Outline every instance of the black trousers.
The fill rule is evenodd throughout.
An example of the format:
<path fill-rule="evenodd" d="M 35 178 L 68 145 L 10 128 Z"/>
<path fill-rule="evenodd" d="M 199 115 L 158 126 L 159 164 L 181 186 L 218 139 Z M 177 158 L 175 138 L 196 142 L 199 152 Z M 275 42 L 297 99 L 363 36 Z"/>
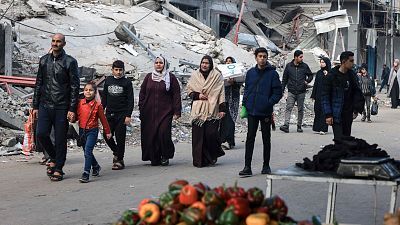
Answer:
<path fill-rule="evenodd" d="M 126 114 L 125 112 L 120 112 L 118 113 L 106 113 L 106 117 L 109 124 L 112 136 L 113 137 L 109 139 L 105 138 L 105 140 L 107 144 L 113 152 L 113 155 L 116 156 L 119 161 L 124 159 L 125 148 L 126 134 L 126 126 L 125 122 Z"/>
<path fill-rule="evenodd" d="M 66 161 L 67 149 L 67 132 L 68 128 L 67 113 L 67 109 L 50 109 L 40 105 L 38 115 L 38 121 L 36 131 L 37 139 L 40 144 L 48 155 L 49 155 L 50 159 L 56 163 L 56 170 L 61 172 Z M 54 126 L 54 136 L 55 134 L 54 146 L 50 136 L 51 130 Z"/>
<path fill-rule="evenodd" d="M 227 142 L 231 145 L 234 146 L 235 146 L 235 137 L 234 139 L 235 131 L 235 123 L 232 118 L 229 112 L 227 112 L 225 116 L 222 118 L 221 123 L 220 131 L 221 141 L 222 143 Z"/>
<path fill-rule="evenodd" d="M 271 117 L 267 117 L 255 116 L 248 115 L 248 129 L 246 141 L 245 152 L 245 165 L 247 166 L 251 166 L 251 163 L 253 154 L 255 139 L 258 128 L 259 123 L 261 124 L 261 128 L 263 144 L 263 158 L 264 162 L 263 165 L 268 165 L 269 166 L 270 159 L 271 145 Z"/>
<path fill-rule="evenodd" d="M 351 112 L 343 112 L 342 115 L 341 122 L 339 123 L 334 123 L 332 127 L 334 135 L 334 139 L 336 139 L 338 140 L 344 137 L 352 136 L 351 135 L 351 130 L 353 119 L 353 112 L 349 111 Z"/>

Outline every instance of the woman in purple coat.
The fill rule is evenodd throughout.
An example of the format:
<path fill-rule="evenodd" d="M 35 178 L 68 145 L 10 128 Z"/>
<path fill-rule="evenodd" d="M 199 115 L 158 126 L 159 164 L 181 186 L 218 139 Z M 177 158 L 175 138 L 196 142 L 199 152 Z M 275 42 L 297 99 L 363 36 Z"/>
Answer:
<path fill-rule="evenodd" d="M 139 97 L 139 105 L 141 125 L 141 137 L 142 159 L 144 161 L 151 161 L 151 166 L 165 166 L 169 165 L 169 159 L 173 158 L 175 150 L 174 145 L 171 138 L 172 120 L 177 119 L 181 116 L 181 96 L 180 87 L 178 81 L 174 75 L 168 71 L 168 63 L 166 59 L 159 55 L 155 60 L 154 65 L 154 71 L 146 76 L 141 86 Z"/>

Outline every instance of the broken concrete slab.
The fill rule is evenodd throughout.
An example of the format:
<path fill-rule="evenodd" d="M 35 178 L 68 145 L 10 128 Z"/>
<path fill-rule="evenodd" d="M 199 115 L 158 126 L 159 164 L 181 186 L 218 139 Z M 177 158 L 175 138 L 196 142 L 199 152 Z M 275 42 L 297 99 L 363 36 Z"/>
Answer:
<path fill-rule="evenodd" d="M 167 2 L 166 2 L 162 4 L 162 8 L 182 19 L 195 27 L 209 34 L 213 34 L 214 32 L 211 28 L 202 23 L 189 15 L 178 8 Z"/>
<path fill-rule="evenodd" d="M 137 34 L 134 25 L 126 21 L 121 21 L 115 29 L 114 32 L 116 36 L 118 39 L 127 43 L 129 43 L 133 41 L 133 38 L 128 35 L 123 28 L 123 26 L 126 26 L 132 33 L 136 35 Z"/>
<path fill-rule="evenodd" d="M 35 0 L 28 0 L 27 3 L 30 7 L 32 9 L 32 13 L 34 17 L 46 17 L 48 15 L 48 11 L 45 6 L 42 5 L 39 1 Z"/>
<path fill-rule="evenodd" d="M 12 147 L 16 145 L 17 143 L 17 139 L 14 137 L 10 138 L 9 138 L 2 141 L 1 145 L 7 147 Z"/>
<path fill-rule="evenodd" d="M 23 130 L 24 128 L 24 123 L 18 118 L 12 118 L 7 112 L 2 109 L 0 109 L 0 125 L 14 129 Z"/>

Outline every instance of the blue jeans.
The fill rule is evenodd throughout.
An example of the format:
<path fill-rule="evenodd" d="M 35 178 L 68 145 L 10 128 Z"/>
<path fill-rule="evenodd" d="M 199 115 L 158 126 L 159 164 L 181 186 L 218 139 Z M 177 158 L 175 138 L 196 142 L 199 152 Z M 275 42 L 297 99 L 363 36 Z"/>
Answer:
<path fill-rule="evenodd" d="M 85 160 L 84 167 L 84 172 L 90 174 L 90 172 L 91 168 L 95 168 L 99 166 L 99 165 L 93 154 L 93 150 L 97 140 L 98 136 L 99 129 L 97 128 L 94 128 L 86 130 L 85 134 L 86 138 L 86 143 L 84 147 L 83 146 Z M 80 136 L 84 131 L 84 129 L 80 128 L 79 131 Z"/>
<path fill-rule="evenodd" d="M 39 106 L 37 129 L 36 127 L 36 133 L 37 139 L 43 147 L 45 151 L 50 155 L 50 159 L 56 163 L 56 170 L 61 172 L 65 163 L 66 159 L 67 149 L 67 139 L 66 137 L 68 128 L 67 113 L 67 109 L 55 109 L 47 108 L 42 105 Z M 54 145 L 50 138 L 50 133 L 54 126 L 54 130 L 55 138 Z"/>

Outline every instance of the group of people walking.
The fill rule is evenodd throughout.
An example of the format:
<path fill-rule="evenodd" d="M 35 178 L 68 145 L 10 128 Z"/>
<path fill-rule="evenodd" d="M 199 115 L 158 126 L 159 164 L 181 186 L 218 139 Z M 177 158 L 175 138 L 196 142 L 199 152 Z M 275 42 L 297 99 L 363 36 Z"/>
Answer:
<path fill-rule="evenodd" d="M 294 52 L 294 59 L 285 67 L 282 83 L 275 67 L 268 63 L 268 50 L 262 47 L 255 50 L 256 65 L 246 72 L 245 80 L 224 78 L 214 65 L 212 57 L 206 55 L 201 59 L 199 69 L 193 72 L 187 84 L 187 89 L 191 102 L 192 146 L 193 166 L 198 167 L 213 166 L 224 153 L 221 143 L 226 142 L 225 150 L 235 148 L 235 122 L 238 116 L 240 97 L 240 89 L 244 82 L 244 92 L 242 105 L 247 111 L 248 129 L 245 146 L 245 168 L 239 172 L 239 176 L 252 176 L 251 164 L 256 134 L 260 124 L 263 143 L 263 161 L 262 174 L 270 174 L 271 126 L 274 122 L 273 113 L 273 106 L 281 100 L 287 86 L 288 94 L 286 101 L 285 122 L 279 129 L 288 134 L 291 112 L 296 102 L 298 110 L 297 132 L 303 132 L 302 128 L 305 94 L 309 84 L 313 79 L 313 75 L 307 64 L 303 62 L 303 52 L 299 50 Z M 93 154 L 99 131 L 98 119 L 102 123 L 104 139 L 113 153 L 112 170 L 121 170 L 125 168 L 124 156 L 125 152 L 126 126 L 131 123 L 131 116 L 134 106 L 134 98 L 132 82 L 124 76 L 125 68 L 124 63 L 118 59 L 112 63 L 111 75 L 106 78 L 101 100 L 95 83 L 89 82 L 84 86 L 83 98 L 79 99 L 79 90 L 80 86 L 77 61 L 62 50 L 66 44 L 64 35 L 58 33 L 52 36 L 51 51 L 40 59 L 33 101 L 33 116 L 38 119 L 36 135 L 38 140 L 50 157 L 46 173 L 52 181 L 62 181 L 64 175 L 63 168 L 66 160 L 67 146 L 66 135 L 69 123 L 78 121 L 80 139 L 84 152 L 84 167 L 80 182 L 88 183 L 90 175 L 98 177 L 101 167 Z M 322 134 L 326 133 L 330 124 L 333 128 L 335 139 L 351 135 L 351 124 L 356 113 L 364 113 L 362 121 L 370 121 L 369 105 L 371 97 L 375 97 L 374 84 L 366 71 L 366 67 L 362 68 L 358 77 L 352 69 L 355 55 L 351 52 L 343 52 L 340 57 L 341 65 L 332 68 L 328 58 L 320 58 L 321 69 L 317 72 L 311 97 L 314 101 L 315 120 L 313 130 Z M 172 121 L 180 118 L 182 109 L 180 84 L 177 79 L 169 70 L 169 62 L 162 56 L 158 56 L 154 61 L 154 70 L 146 76 L 141 84 L 138 103 L 140 112 L 142 160 L 151 162 L 151 166 L 167 166 L 174 156 L 175 148 L 172 139 Z M 396 60 L 388 79 L 390 84 L 389 93 L 396 94 L 396 107 L 399 103 L 399 61 Z M 235 59 L 227 56 L 225 63 L 235 63 Z M 51 141 L 49 135 L 54 128 L 55 140 Z M 363 102 L 367 102 L 366 110 Z"/>

